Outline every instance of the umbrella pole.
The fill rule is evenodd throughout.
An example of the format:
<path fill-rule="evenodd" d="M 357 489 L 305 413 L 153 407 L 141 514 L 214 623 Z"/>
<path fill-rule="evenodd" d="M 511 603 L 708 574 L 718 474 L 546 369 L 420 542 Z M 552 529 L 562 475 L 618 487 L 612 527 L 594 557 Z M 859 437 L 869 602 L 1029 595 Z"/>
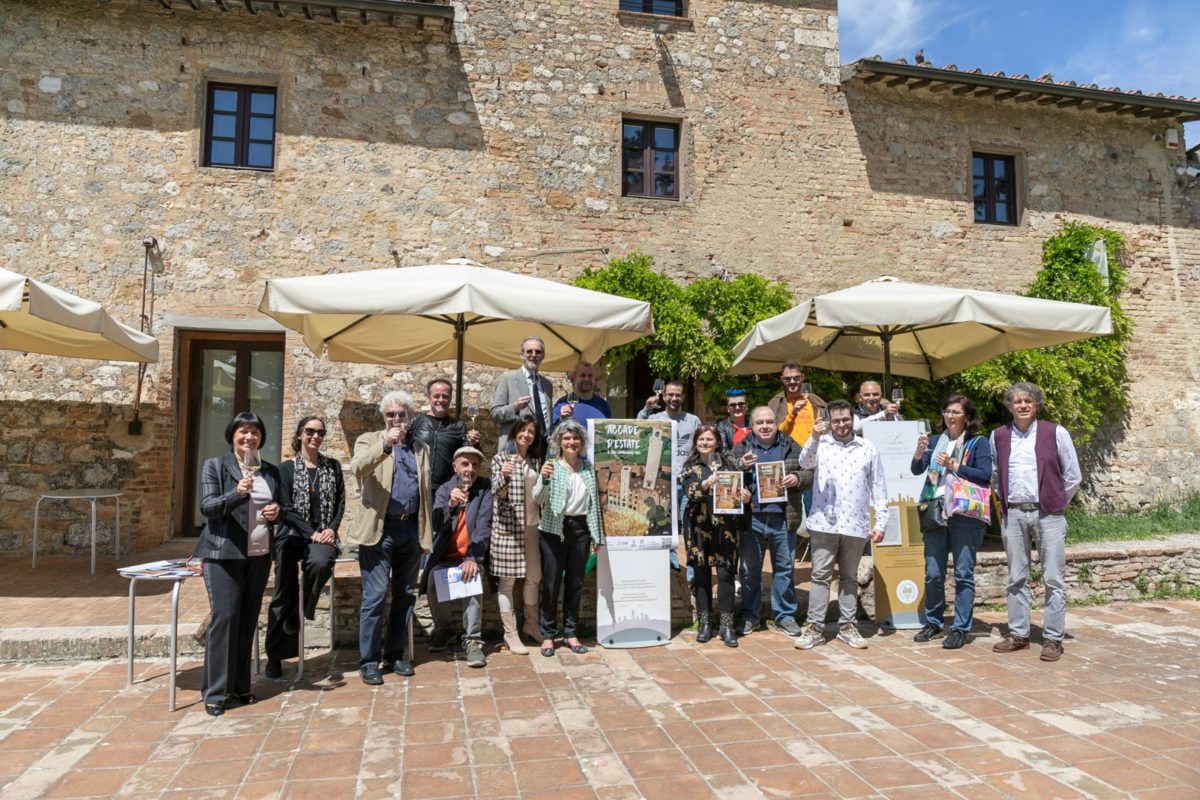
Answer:
<path fill-rule="evenodd" d="M 893 337 L 893 334 L 885 330 L 881 334 L 881 338 L 883 345 L 884 359 L 883 378 L 882 395 L 885 400 L 891 396 L 891 366 L 890 343 Z"/>
<path fill-rule="evenodd" d="M 456 352 L 457 361 L 456 368 L 456 418 L 461 421 L 462 417 L 463 393 L 463 373 L 465 338 L 466 328 L 463 315 L 460 314 L 455 322 Z"/>

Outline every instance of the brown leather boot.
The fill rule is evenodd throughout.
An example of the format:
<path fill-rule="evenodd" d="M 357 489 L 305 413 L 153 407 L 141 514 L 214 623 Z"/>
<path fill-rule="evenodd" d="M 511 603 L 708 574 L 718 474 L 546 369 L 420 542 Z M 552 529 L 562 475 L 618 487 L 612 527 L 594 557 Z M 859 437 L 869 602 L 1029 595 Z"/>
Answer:
<path fill-rule="evenodd" d="M 1016 637 L 1010 634 L 993 646 L 992 651 L 998 653 L 1008 653 L 1029 648 L 1029 638 Z"/>

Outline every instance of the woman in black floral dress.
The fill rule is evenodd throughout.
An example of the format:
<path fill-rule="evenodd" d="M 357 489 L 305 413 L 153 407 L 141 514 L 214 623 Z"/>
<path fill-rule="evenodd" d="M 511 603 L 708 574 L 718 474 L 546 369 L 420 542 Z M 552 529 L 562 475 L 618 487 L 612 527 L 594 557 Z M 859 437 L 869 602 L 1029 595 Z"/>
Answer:
<path fill-rule="evenodd" d="M 740 514 L 714 514 L 713 489 L 717 482 L 716 471 L 727 471 L 740 473 L 740 469 L 720 452 L 720 435 L 713 425 L 701 425 L 693 438 L 693 450 L 683 467 L 681 482 L 687 500 L 684 519 L 684 533 L 687 550 L 687 562 L 694 570 L 694 594 L 698 623 L 697 642 L 703 643 L 712 639 L 712 568 L 716 567 L 720 618 L 719 636 L 727 647 L 738 647 L 734 627 L 734 578 L 737 572 L 738 538 L 749 517 L 745 510 Z M 742 505 L 750 501 L 750 492 L 743 487 L 735 501 L 740 500 Z"/>

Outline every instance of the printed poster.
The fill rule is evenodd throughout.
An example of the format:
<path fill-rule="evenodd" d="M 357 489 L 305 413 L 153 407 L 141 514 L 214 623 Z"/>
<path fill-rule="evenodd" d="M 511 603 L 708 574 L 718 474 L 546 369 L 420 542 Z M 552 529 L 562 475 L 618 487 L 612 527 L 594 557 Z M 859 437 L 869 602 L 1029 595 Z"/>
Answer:
<path fill-rule="evenodd" d="M 758 501 L 760 504 L 774 502 L 787 502 L 787 489 L 781 485 L 786 474 L 784 462 L 780 461 L 772 462 L 757 462 L 754 466 L 756 472 Z"/>
<path fill-rule="evenodd" d="M 597 641 L 605 647 L 628 648 L 662 645 L 669 641 L 671 616 L 669 554 L 678 527 L 676 487 L 670 472 L 674 423 L 668 420 L 609 420 L 593 419 L 589 421 L 590 458 L 595 468 L 606 543 L 597 556 Z"/>
<path fill-rule="evenodd" d="M 670 472 L 674 422 L 667 420 L 622 420 L 590 419 L 589 424 L 591 446 L 589 456 L 594 466 L 607 546 L 611 550 L 669 549 L 675 542 L 678 509 L 675 484 Z"/>
<path fill-rule="evenodd" d="M 713 514 L 743 514 L 744 508 L 741 498 L 741 494 L 743 483 L 743 473 L 739 471 L 715 471 L 716 482 L 713 487 L 712 492 L 714 507 Z"/>

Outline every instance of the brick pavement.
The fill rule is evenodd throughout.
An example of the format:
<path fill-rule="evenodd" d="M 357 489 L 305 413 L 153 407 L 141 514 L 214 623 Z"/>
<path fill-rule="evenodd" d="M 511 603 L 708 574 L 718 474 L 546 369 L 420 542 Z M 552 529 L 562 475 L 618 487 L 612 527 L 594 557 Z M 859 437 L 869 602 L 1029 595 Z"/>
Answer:
<path fill-rule="evenodd" d="M 139 662 L 137 684 L 126 688 L 123 661 L 0 664 L 0 795 L 8 799 L 41 797 L 371 797 L 724 798 L 781 797 L 1199 797 L 1200 779 L 1200 602 L 1161 601 L 1070 610 L 1066 657 L 1055 665 L 1038 662 L 1036 648 L 1002 657 L 989 652 L 1003 614 L 980 614 L 977 639 L 956 653 L 912 642 L 908 634 L 870 636 L 870 650 L 854 652 L 834 641 L 807 653 L 793 650 L 789 638 L 764 630 L 731 650 L 714 641 L 700 647 L 689 632 L 660 648 L 522 657 L 490 650 L 487 670 L 470 670 L 459 656 L 418 652 L 416 676 L 369 689 L 357 679 L 352 652 L 316 657 L 309 665 L 316 682 L 256 681 L 260 702 L 212 720 L 198 706 L 199 661 L 181 664 L 180 712 L 166 712 L 165 660 Z"/>

